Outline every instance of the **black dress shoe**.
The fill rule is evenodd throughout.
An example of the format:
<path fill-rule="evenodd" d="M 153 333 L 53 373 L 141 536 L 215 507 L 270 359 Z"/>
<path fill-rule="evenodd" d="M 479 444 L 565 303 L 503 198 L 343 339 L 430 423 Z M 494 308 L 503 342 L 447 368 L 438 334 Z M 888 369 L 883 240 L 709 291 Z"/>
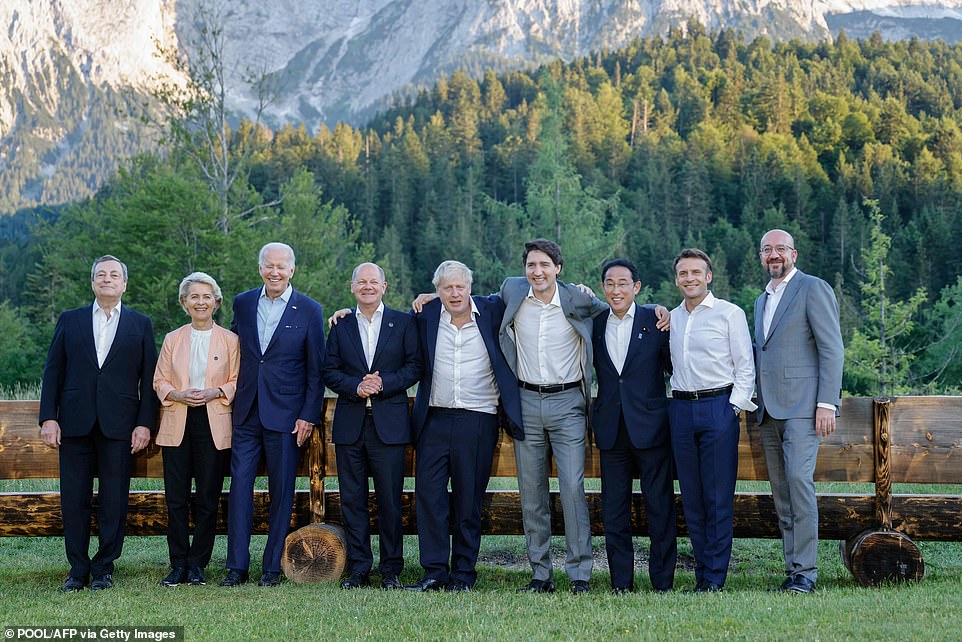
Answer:
<path fill-rule="evenodd" d="M 279 572 L 263 572 L 261 578 L 258 582 L 258 587 L 276 587 L 281 583 L 280 574 Z"/>
<path fill-rule="evenodd" d="M 162 579 L 160 583 L 163 586 L 172 587 L 177 586 L 187 581 L 187 571 L 185 567 L 181 566 L 175 566 L 169 574 L 169 575 Z"/>
<path fill-rule="evenodd" d="M 550 580 L 542 580 L 532 579 L 527 585 L 518 589 L 517 592 L 522 593 L 526 592 L 531 593 L 553 593 L 555 589 L 553 582 Z"/>
<path fill-rule="evenodd" d="M 369 586 L 370 582 L 368 573 L 352 573 L 340 583 L 340 588 L 345 589 L 357 589 L 363 587 Z"/>
<path fill-rule="evenodd" d="M 588 581 L 582 580 L 573 580 L 570 586 L 570 590 L 572 594 L 579 594 L 588 593 L 590 590 L 590 586 Z"/>
<path fill-rule="evenodd" d="M 388 590 L 400 590 L 404 588 L 399 579 L 397 575 L 388 575 L 386 576 L 382 576 L 381 583 L 380 583 L 382 588 Z"/>
<path fill-rule="evenodd" d="M 794 576 L 789 576 L 775 589 L 769 589 L 770 592 L 783 592 L 788 590 L 794 581 Z"/>
<path fill-rule="evenodd" d="M 206 581 L 204 568 L 200 567 L 192 567 L 188 570 L 187 581 L 192 585 L 197 586 L 206 584 Z"/>
<path fill-rule="evenodd" d="M 438 591 L 442 590 L 445 586 L 445 583 L 433 578 L 425 578 L 412 585 L 404 585 L 405 590 L 417 592 Z"/>
<path fill-rule="evenodd" d="M 83 591 L 86 586 L 86 578 L 81 578 L 70 576 L 69 575 L 61 586 L 59 590 L 64 593 L 78 592 Z"/>
<path fill-rule="evenodd" d="M 695 593 L 717 593 L 723 591 L 723 587 L 715 583 L 708 581 L 702 581 L 694 590 Z"/>
<path fill-rule="evenodd" d="M 614 594 L 627 594 L 633 592 L 633 587 L 616 586 L 618 587 L 612 587 L 611 591 Z"/>
<path fill-rule="evenodd" d="M 462 593 L 471 592 L 472 587 L 462 580 L 456 579 L 451 581 L 446 585 L 444 590 L 447 592 L 460 592 Z"/>
<path fill-rule="evenodd" d="M 815 582 L 801 575 L 795 575 L 791 585 L 786 590 L 793 593 L 812 593 L 815 589 Z"/>
<path fill-rule="evenodd" d="M 90 585 L 90 590 L 97 591 L 109 589 L 113 587 L 112 576 L 111 574 L 95 575 Z"/>
<path fill-rule="evenodd" d="M 247 571 L 240 571 L 229 568 L 227 576 L 218 584 L 223 587 L 236 587 L 249 581 L 249 576 Z"/>

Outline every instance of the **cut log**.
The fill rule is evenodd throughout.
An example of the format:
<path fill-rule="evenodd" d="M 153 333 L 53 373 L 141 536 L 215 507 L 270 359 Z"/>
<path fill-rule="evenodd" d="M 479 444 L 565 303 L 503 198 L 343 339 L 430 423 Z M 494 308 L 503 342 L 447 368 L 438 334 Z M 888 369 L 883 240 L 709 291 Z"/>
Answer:
<path fill-rule="evenodd" d="M 338 580 L 343 573 L 346 563 L 346 541 L 343 528 L 335 524 L 309 524 L 289 534 L 286 539 L 281 564 L 282 569 L 286 577 L 295 583 L 312 583 Z"/>
<path fill-rule="evenodd" d="M 861 586 L 878 586 L 884 582 L 895 582 L 920 581 L 924 575 L 924 561 L 917 545 L 906 535 L 898 531 L 885 529 L 879 530 L 869 529 L 851 539 L 841 547 L 843 561 Z"/>

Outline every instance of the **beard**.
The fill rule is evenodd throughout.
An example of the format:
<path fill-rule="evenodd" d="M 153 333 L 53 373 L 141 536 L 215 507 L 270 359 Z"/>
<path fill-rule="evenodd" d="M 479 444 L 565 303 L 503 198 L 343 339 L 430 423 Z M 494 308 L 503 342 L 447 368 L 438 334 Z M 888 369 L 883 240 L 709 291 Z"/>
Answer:
<path fill-rule="evenodd" d="M 783 277 L 787 272 L 786 266 L 784 261 L 776 263 L 770 263 L 766 264 L 766 269 L 768 273 L 772 279 L 779 279 Z"/>

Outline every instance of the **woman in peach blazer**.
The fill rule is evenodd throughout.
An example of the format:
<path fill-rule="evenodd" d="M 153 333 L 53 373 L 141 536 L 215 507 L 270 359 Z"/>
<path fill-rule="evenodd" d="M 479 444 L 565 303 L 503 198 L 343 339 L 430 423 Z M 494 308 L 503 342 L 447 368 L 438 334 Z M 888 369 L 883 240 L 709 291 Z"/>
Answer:
<path fill-rule="evenodd" d="M 231 409 L 239 368 L 239 341 L 236 335 L 214 323 L 213 316 L 223 300 L 221 290 L 213 278 L 203 272 L 193 272 L 180 283 L 179 300 L 192 322 L 166 334 L 155 371 L 153 386 L 161 403 L 159 428 L 155 442 L 163 448 L 165 495 L 168 511 L 168 545 L 172 572 L 160 582 L 167 587 L 187 582 L 196 585 L 205 583 L 205 568 L 212 555 L 218 504 L 223 485 L 225 466 L 231 442 Z M 195 528 L 193 542 L 189 541 L 188 512 L 192 479 L 196 481 Z"/>

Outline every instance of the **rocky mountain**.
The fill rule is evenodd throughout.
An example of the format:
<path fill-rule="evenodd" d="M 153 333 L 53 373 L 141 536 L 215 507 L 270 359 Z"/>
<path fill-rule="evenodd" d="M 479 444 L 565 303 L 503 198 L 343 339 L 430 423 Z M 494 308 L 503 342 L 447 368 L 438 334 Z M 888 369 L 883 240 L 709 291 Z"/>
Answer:
<path fill-rule="evenodd" d="M 930 36 L 953 40 L 962 38 L 962 0 L 946 0 L 938 5 L 914 0 L 272 0 L 221 0 L 215 11 L 225 31 L 225 58 L 230 80 L 230 102 L 238 114 L 249 113 L 255 103 L 242 80 L 249 71 L 271 72 L 280 91 L 266 114 L 272 123 L 303 122 L 310 130 L 340 120 L 359 125 L 394 98 L 460 67 L 478 75 L 486 68 L 504 70 L 560 58 L 569 60 L 596 50 L 618 48 L 633 39 L 685 24 L 692 16 L 710 29 L 725 27 L 741 30 L 747 37 L 824 39 L 839 28 L 859 37 L 880 29 L 883 37 Z M 154 140 L 139 119 L 150 85 L 159 78 L 176 77 L 176 71 L 155 54 L 157 47 L 179 47 L 188 53 L 197 33 L 199 0 L 0 0 L 0 207 L 2 213 L 27 205 L 68 201 L 90 193 L 114 168 L 119 158 L 150 148 Z"/>

